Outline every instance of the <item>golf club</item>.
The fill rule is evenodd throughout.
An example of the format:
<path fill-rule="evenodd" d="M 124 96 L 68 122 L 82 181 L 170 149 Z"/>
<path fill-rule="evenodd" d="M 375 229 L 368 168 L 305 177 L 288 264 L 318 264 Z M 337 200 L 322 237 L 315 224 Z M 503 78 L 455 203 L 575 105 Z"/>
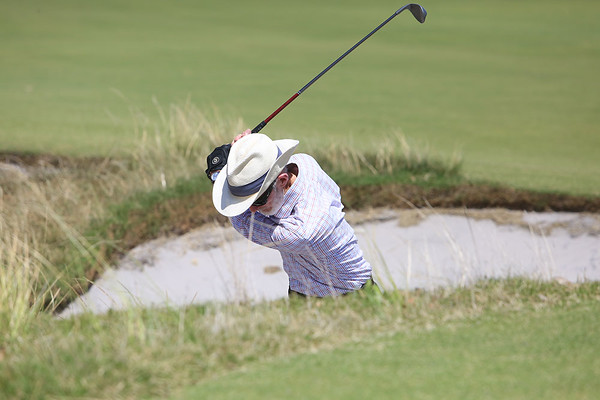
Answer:
<path fill-rule="evenodd" d="M 303 87 L 299 91 L 294 94 L 276 110 L 252 130 L 251 133 L 258 133 L 262 128 L 302 93 L 345 57 L 371 36 L 404 10 L 408 9 L 420 23 L 424 23 L 427 15 L 426 11 L 421 5 L 411 3 L 406 5 L 399 9 L 363 38 L 322 71 Z M 210 181 L 214 183 L 220 170 L 226 165 L 231 145 L 232 144 L 225 144 L 214 149 L 212 153 L 208 155 L 207 160 L 208 167 L 205 172 Z"/>
<path fill-rule="evenodd" d="M 427 15 L 426 10 L 421 6 L 417 4 L 408 4 L 399 9 L 383 22 L 338 58 L 322 71 L 303 87 L 299 91 L 294 94 L 276 110 L 264 120 L 255 127 L 251 132 L 256 133 L 266 126 L 269 121 L 271 120 L 301 94 L 345 57 L 376 32 L 404 10 L 407 8 L 420 23 L 424 23 Z"/>

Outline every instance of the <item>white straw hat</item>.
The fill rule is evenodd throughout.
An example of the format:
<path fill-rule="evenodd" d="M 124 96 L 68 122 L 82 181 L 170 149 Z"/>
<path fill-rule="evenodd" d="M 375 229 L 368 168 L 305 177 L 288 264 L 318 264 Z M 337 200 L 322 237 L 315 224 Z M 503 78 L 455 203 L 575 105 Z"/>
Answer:
<path fill-rule="evenodd" d="M 273 141 L 268 136 L 261 134 L 250 134 L 245 136 L 232 145 L 227 162 L 214 183 L 212 194 L 214 206 L 220 214 L 229 217 L 237 216 L 245 212 L 260 195 L 274 182 L 288 162 L 299 142 L 291 139 L 277 140 Z"/>

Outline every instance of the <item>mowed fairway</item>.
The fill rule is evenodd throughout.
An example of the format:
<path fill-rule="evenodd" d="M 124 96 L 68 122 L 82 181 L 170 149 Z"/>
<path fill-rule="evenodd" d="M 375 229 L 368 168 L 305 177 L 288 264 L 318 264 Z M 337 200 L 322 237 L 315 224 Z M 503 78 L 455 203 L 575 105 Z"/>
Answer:
<path fill-rule="evenodd" d="M 430 13 L 425 24 L 418 24 L 407 11 L 399 16 L 316 83 L 262 131 L 275 137 L 294 137 L 306 142 L 343 141 L 366 149 L 376 147 L 381 137 L 400 130 L 417 146 L 427 146 L 444 158 L 457 151 L 463 154 L 465 175 L 472 179 L 483 179 L 525 188 L 600 195 L 600 78 L 600 3 L 595 1 L 449 2 L 428 0 L 421 3 Z M 134 114 L 144 113 L 151 121 L 159 119 L 153 99 L 164 107 L 189 101 L 208 112 L 216 108 L 223 119 L 241 119 L 252 128 L 349 47 L 404 4 L 390 1 L 306 1 L 302 2 L 187 0 L 172 2 L 153 0 L 82 2 L 72 0 L 40 1 L 3 1 L 0 10 L 0 149 L 75 154 L 106 154 L 132 145 L 136 136 Z"/>
<path fill-rule="evenodd" d="M 600 388 L 597 378 L 600 362 L 596 355 L 598 343 L 595 333 L 599 327 L 598 302 L 594 302 L 560 310 L 534 312 L 526 310 L 511 314 L 490 315 L 468 323 L 463 322 L 421 332 L 395 335 L 391 337 L 373 337 L 370 341 L 351 344 L 334 351 L 301 355 L 271 362 L 257 363 L 251 368 L 229 374 L 188 389 L 172 399 L 322 399 L 511 399 L 592 399 Z"/>

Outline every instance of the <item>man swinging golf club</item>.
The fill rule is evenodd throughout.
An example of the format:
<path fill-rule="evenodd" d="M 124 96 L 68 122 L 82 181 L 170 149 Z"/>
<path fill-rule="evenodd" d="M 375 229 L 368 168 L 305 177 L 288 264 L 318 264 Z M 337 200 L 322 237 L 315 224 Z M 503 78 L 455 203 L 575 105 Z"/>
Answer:
<path fill-rule="evenodd" d="M 221 214 L 230 218 L 234 228 L 244 236 L 255 243 L 278 250 L 283 260 L 283 267 L 289 278 L 289 295 L 322 297 L 350 293 L 372 284 L 372 268 L 364 258 L 353 230 L 344 218 L 339 187 L 320 167 L 314 158 L 306 154 L 293 154 L 299 142 L 295 140 L 272 140 L 264 134 L 251 134 L 249 129 L 235 138 L 229 151 L 227 163 L 216 177 L 212 193 L 214 206 Z"/>
<path fill-rule="evenodd" d="M 353 231 L 349 224 L 345 221 L 339 188 L 311 156 L 304 154 L 293 154 L 298 144 L 296 140 L 272 140 L 266 136 L 258 133 L 264 126 L 320 78 L 361 44 L 403 11 L 408 9 L 419 23 L 425 23 L 427 11 L 420 5 L 411 3 L 400 8 L 317 75 L 251 131 L 247 130 L 236 137 L 232 143 L 217 147 L 207 158 L 207 175 L 213 183 L 213 203 L 218 212 L 230 218 L 234 228 L 244 236 L 257 244 L 277 249 L 281 253 L 284 269 L 289 277 L 289 293 L 307 296 L 324 296 L 345 294 L 373 284 L 371 266 L 364 259 Z"/>

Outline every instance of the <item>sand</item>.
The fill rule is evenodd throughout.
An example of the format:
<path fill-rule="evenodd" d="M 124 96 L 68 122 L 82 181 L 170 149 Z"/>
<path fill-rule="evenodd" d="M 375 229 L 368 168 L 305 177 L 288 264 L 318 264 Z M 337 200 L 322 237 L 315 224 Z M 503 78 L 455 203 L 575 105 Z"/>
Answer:
<path fill-rule="evenodd" d="M 479 279 L 522 276 L 534 279 L 553 280 L 575 284 L 584 280 L 600 280 L 600 215 L 575 213 L 531 213 L 503 210 L 393 210 L 379 209 L 348 214 L 347 218 L 354 228 L 366 258 L 373 267 L 375 280 L 385 291 L 394 288 L 431 290 L 441 286 L 468 285 Z M 277 251 L 255 245 L 242 237 L 230 227 L 206 226 L 181 236 L 155 240 L 137 247 L 93 284 L 90 290 L 61 312 L 64 317 L 86 311 L 99 313 L 131 306 L 180 306 L 210 302 L 265 301 L 287 297 L 287 276 L 281 267 L 281 259 Z"/>

